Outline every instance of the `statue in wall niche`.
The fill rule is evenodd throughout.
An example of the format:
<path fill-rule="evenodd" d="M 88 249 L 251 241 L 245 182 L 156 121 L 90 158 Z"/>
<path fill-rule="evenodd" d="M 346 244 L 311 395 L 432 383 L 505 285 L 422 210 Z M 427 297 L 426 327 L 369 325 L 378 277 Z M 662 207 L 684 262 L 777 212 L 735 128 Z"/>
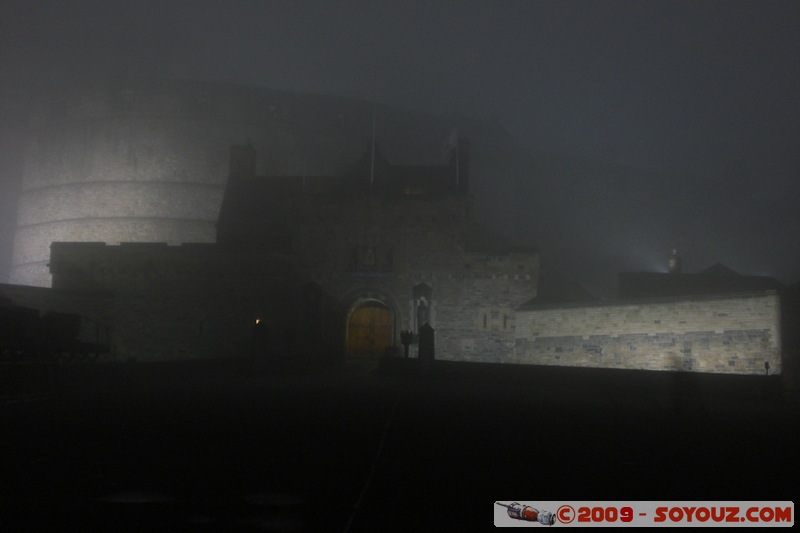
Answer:
<path fill-rule="evenodd" d="M 429 322 L 429 307 L 427 299 L 424 297 L 420 297 L 418 301 L 417 308 L 417 319 L 418 329 Z"/>
<path fill-rule="evenodd" d="M 423 325 L 430 322 L 430 310 L 432 299 L 432 288 L 425 283 L 421 283 L 414 286 L 413 291 L 413 296 L 415 304 L 414 312 L 416 320 L 416 327 L 418 332 Z"/>

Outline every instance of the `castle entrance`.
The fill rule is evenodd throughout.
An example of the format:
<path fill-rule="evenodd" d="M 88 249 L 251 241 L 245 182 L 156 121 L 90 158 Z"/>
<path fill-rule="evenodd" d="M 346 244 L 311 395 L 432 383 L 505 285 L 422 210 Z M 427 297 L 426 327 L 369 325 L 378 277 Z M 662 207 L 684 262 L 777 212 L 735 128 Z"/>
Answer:
<path fill-rule="evenodd" d="M 350 313 L 347 323 L 347 337 L 346 352 L 349 357 L 360 357 L 369 358 L 380 357 L 387 347 L 393 346 L 393 335 L 394 313 L 388 306 L 378 300 L 367 300 L 355 307 Z"/>

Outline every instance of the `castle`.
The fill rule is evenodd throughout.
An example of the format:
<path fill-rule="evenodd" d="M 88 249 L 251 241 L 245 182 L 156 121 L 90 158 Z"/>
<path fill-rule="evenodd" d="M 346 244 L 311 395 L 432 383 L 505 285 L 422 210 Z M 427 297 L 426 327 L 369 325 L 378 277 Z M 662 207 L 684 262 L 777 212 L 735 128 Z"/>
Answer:
<path fill-rule="evenodd" d="M 448 165 L 404 166 L 390 164 L 377 149 L 367 150 L 349 174 L 338 176 L 255 176 L 256 148 L 236 145 L 231 150 L 230 171 L 218 221 L 216 243 L 173 246 L 154 243 L 107 245 L 103 243 L 53 243 L 49 265 L 55 290 L 107 295 L 112 301 L 116 357 L 142 359 L 243 356 L 252 348 L 254 324 L 265 324 L 271 351 L 289 350 L 352 357 L 377 357 L 397 346 L 401 330 L 417 331 L 426 323 L 435 329 L 437 354 L 477 361 L 509 359 L 514 348 L 515 310 L 536 295 L 539 261 L 537 252 L 499 249 L 475 238 L 479 232 L 470 219 L 472 199 L 469 193 L 469 145 L 462 138 Z"/>
<path fill-rule="evenodd" d="M 53 243 L 50 262 L 54 292 L 93 297 L 112 324 L 114 358 L 149 360 L 246 356 L 253 353 L 256 323 L 262 326 L 264 350 L 289 356 L 292 352 L 329 357 L 375 358 L 398 349 L 401 331 L 419 332 L 426 323 L 434 328 L 436 359 L 461 361 L 748 374 L 782 373 L 783 365 L 781 297 L 773 280 L 730 273 L 719 280 L 720 266 L 700 274 L 622 274 L 623 299 L 609 302 L 537 297 L 541 278 L 536 251 L 503 249 L 480 237 L 480 230 L 471 221 L 469 146 L 462 138 L 459 153 L 446 166 L 394 166 L 375 148 L 368 147 L 349 173 L 337 176 L 256 176 L 256 151 L 251 145 L 232 146 L 228 179 L 217 225 L 217 242 L 169 246 L 165 243 Z"/>
<path fill-rule="evenodd" d="M 507 159 L 502 150 L 511 144 L 507 133 L 493 122 L 461 117 L 438 117 L 361 100 L 210 83 L 163 80 L 91 80 L 66 84 L 57 96 L 40 100 L 31 118 L 23 155 L 24 161 L 9 284 L 50 287 L 52 282 L 48 266 L 51 242 L 104 242 L 112 245 L 126 242 L 213 243 L 216 239 L 216 224 L 226 184 L 229 146 L 248 140 L 258 150 L 258 174 L 274 176 L 344 175 L 363 152 L 365 141 L 373 137 L 373 123 L 388 155 L 393 160 L 425 165 L 442 162 L 441 145 L 454 128 L 478 143 L 478 153 L 473 153 L 471 165 L 483 178 L 496 174 L 497 162 Z"/>
<path fill-rule="evenodd" d="M 491 177 L 500 151 L 487 158 L 487 139 L 499 139 L 485 123 L 471 126 L 480 142 L 455 139 L 445 164 L 430 164 L 442 154 L 425 157 L 423 164 L 399 165 L 394 162 L 415 160 L 412 151 L 387 142 L 388 157 L 375 142 L 364 143 L 373 110 L 365 103 L 254 90 L 168 84 L 155 87 L 115 87 L 52 106 L 34 123 L 20 205 L 12 285 L 0 285 L 0 294 L 16 304 L 79 314 L 108 327 L 111 350 L 107 359 L 140 361 L 247 356 L 254 352 L 256 324 L 260 342 L 273 353 L 315 354 L 321 357 L 375 358 L 397 350 L 403 330 L 417 333 L 425 323 L 434 328 L 436 358 L 463 361 L 747 374 L 782 373 L 786 334 L 779 286 L 761 283 L 713 283 L 693 275 L 640 273 L 626 276 L 621 301 L 597 302 L 576 291 L 568 298 L 548 290 L 536 251 L 507 248 L 477 225 L 470 176 Z M 415 115 L 399 138 L 430 130 L 441 140 L 443 123 Z M 698 285 L 719 290 L 698 294 L 684 287 Z M 436 153 L 442 143 L 422 142 Z"/>

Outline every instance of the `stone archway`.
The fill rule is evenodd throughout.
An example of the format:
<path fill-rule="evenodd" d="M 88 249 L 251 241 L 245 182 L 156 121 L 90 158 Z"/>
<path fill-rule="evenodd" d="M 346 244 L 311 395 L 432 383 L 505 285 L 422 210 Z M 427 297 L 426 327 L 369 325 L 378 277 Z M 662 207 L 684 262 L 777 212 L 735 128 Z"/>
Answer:
<path fill-rule="evenodd" d="M 380 357 L 384 352 L 386 348 L 394 345 L 394 324 L 395 320 L 394 311 L 386 304 L 376 299 L 365 299 L 353 306 L 347 318 L 346 329 L 346 353 L 347 357 L 364 358 L 373 358 Z"/>

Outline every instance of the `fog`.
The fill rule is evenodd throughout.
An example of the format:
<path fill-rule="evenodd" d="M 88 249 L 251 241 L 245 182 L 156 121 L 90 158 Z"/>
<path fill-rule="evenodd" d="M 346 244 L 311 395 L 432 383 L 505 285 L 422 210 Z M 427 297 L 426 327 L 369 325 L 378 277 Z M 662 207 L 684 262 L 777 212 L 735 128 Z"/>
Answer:
<path fill-rule="evenodd" d="M 313 93 L 347 96 L 443 115 L 475 117 L 502 125 L 517 156 L 508 166 L 472 180 L 480 217 L 516 243 L 537 246 L 545 268 L 569 274 L 601 296 L 614 296 L 617 271 L 663 269 L 672 247 L 680 249 L 689 273 L 720 262 L 744 274 L 770 275 L 791 284 L 800 278 L 800 216 L 795 203 L 800 194 L 800 62 L 798 40 L 800 8 L 796 2 L 399 2 L 372 2 L 150 1 L 2 1 L 0 9 L 0 278 L 8 276 L 29 109 L 36 98 L 52 96 L 73 76 L 136 78 L 158 77 L 221 82 Z"/>

